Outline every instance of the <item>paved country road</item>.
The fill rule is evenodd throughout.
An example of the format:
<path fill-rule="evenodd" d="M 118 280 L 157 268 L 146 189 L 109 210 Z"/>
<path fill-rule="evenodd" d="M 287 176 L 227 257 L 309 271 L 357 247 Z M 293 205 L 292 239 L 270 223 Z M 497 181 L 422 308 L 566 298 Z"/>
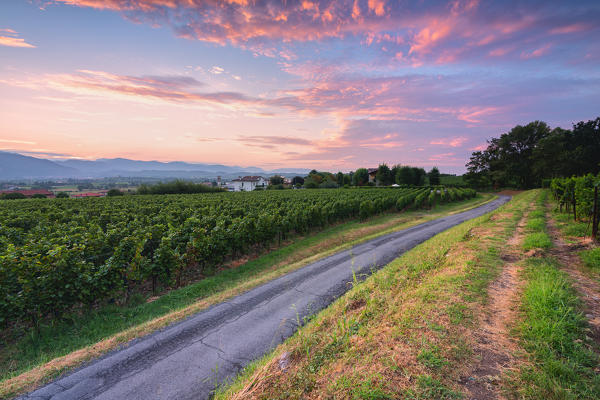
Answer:
<path fill-rule="evenodd" d="M 21 398 L 24 399 L 111 399 L 208 399 L 216 383 L 232 378 L 248 363 L 264 355 L 294 333 L 298 326 L 298 321 L 323 309 L 350 288 L 354 271 L 358 274 L 367 274 L 375 267 L 381 267 L 416 245 L 449 228 L 491 211 L 510 200 L 506 195 L 472 210 L 434 220 L 374 239 L 301 268 L 197 314 L 185 320 L 130 343 L 126 348 L 115 351 Z"/>

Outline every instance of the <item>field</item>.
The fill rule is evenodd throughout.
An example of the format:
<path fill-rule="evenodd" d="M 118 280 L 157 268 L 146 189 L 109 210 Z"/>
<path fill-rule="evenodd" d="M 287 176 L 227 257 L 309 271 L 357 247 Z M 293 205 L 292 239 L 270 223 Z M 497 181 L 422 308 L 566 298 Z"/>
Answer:
<path fill-rule="evenodd" d="M 319 314 L 310 317 L 296 334 L 262 359 L 250 364 L 236 380 L 218 388 L 217 399 L 387 399 L 404 398 L 427 399 L 481 398 L 538 399 L 597 399 L 600 395 L 600 299 L 600 267 L 597 244 L 589 240 L 589 224 L 583 213 L 574 222 L 571 209 L 566 208 L 545 189 L 518 193 L 512 201 L 492 213 L 458 225 L 414 248 L 362 282 L 357 278 L 352 289 Z M 136 280 L 124 268 L 104 299 L 86 304 L 80 299 L 61 313 L 38 310 L 37 329 L 32 319 L 8 320 L 2 336 L 0 398 L 23 392 L 62 372 L 134 338 L 142 336 L 323 257 L 374 237 L 473 207 L 493 198 L 489 194 L 457 202 L 461 197 L 472 197 L 472 191 L 418 189 L 311 190 L 71 200 L 27 200 L 4 203 L 4 221 L 15 220 L 12 227 L 3 226 L 4 260 L 11 254 L 31 257 L 39 242 L 49 245 L 54 237 L 60 239 L 56 248 L 71 249 L 81 257 L 95 255 L 94 236 L 82 235 L 89 230 L 106 239 L 119 232 L 117 245 L 103 258 L 104 274 L 131 238 L 142 241 L 125 266 L 140 266 Z M 149 257 L 145 245 L 155 237 L 170 244 L 175 267 L 167 278 L 153 279 L 159 246 L 154 248 L 155 256 Z M 38 272 L 53 267 L 48 274 L 62 273 L 73 258 L 61 263 L 46 263 L 51 252 L 39 252 Z M 254 234 L 264 233 L 251 240 L 240 234 L 245 219 Z M 209 262 L 210 248 L 218 248 L 223 254 Z M 205 248 L 203 261 L 188 258 Z M 232 247 L 235 239 L 248 240 L 244 246 Z M 40 225 L 26 225 L 30 214 Z M 185 235 L 185 246 L 171 245 Z M 81 265 L 93 268 L 92 258 Z M 212 245 L 199 246 L 199 238 Z M 24 269 L 26 261 L 16 258 Z M 155 231 L 157 224 L 166 229 Z"/>
<path fill-rule="evenodd" d="M 0 207 L 1 221 L 7 221 L 2 227 L 2 277 L 12 285 L 3 286 L 3 316 L 7 315 L 3 339 L 8 345 L 0 355 L 4 380 L 54 358 L 94 343 L 118 332 L 174 310 L 188 307 L 200 298 L 219 293 L 235 284 L 259 284 L 262 269 L 269 267 L 267 278 L 335 249 L 369 237 L 435 217 L 443 213 L 481 203 L 482 197 L 453 206 L 449 204 L 463 197 L 473 197 L 473 192 L 451 189 L 445 193 L 423 188 L 410 190 L 398 189 L 315 190 L 112 198 L 76 200 L 29 200 L 6 202 Z M 268 260 L 248 261 L 248 255 L 266 253 L 281 242 L 285 244 L 307 235 L 302 241 L 266 255 Z M 417 212 L 413 211 L 373 218 L 378 213 L 422 207 L 426 209 L 437 205 L 436 211 Z M 168 271 L 158 269 L 165 252 L 169 255 L 167 266 L 179 268 Z M 343 224 L 312 237 L 312 233 L 339 222 Z M 204 249 L 202 263 L 190 257 L 199 257 L 198 249 Z M 183 311 L 189 313 L 204 307 L 204 303 Z M 129 332 L 118 341 L 132 338 Z M 187 286 L 169 294 L 177 286 Z M 163 324 L 183 315 L 163 320 Z M 162 297 L 150 297 L 154 292 Z"/>
<path fill-rule="evenodd" d="M 455 227 L 418 246 L 353 288 L 326 310 L 320 313 L 271 354 L 252 364 L 230 385 L 222 386 L 216 399 L 449 399 L 472 398 L 547 399 L 596 399 L 600 397 L 599 354 L 600 321 L 598 307 L 600 277 L 594 255 L 598 247 L 582 238 L 581 230 L 558 210 L 557 204 L 549 200 L 548 192 L 537 190 L 523 193 L 493 213 Z"/>

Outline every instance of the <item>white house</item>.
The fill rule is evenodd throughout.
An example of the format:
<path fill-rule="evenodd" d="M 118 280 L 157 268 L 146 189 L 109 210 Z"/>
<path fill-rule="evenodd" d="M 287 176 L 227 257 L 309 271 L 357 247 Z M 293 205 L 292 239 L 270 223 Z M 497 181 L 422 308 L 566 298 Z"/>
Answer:
<path fill-rule="evenodd" d="M 266 179 L 260 176 L 244 176 L 246 177 L 241 177 L 232 181 L 228 188 L 234 191 L 251 191 L 258 187 L 266 188 L 268 182 Z"/>

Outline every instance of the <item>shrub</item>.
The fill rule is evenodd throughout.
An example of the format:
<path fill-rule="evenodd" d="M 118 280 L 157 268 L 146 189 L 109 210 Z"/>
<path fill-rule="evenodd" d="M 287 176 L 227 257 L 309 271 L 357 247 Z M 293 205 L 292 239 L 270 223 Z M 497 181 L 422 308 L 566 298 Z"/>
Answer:
<path fill-rule="evenodd" d="M 21 199 L 25 199 L 27 198 L 24 194 L 16 192 L 12 192 L 14 193 L 5 193 L 0 196 L 0 199 L 9 200 Z"/>
<path fill-rule="evenodd" d="M 118 189 L 111 189 L 107 192 L 107 196 L 111 197 L 118 196 L 123 196 L 124 194 L 123 192 Z"/>

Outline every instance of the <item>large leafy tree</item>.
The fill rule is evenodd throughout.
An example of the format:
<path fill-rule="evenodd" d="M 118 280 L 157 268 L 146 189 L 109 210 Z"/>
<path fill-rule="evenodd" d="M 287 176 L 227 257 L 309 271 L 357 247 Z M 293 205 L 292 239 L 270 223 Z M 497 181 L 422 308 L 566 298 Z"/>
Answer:
<path fill-rule="evenodd" d="M 367 169 L 363 168 L 358 168 L 355 172 L 353 176 L 353 185 L 358 186 L 362 186 L 368 183 L 369 179 L 369 177 Z"/>
<path fill-rule="evenodd" d="M 406 185 L 410 185 L 414 184 L 414 176 L 413 169 L 409 166 L 402 166 L 398 171 L 396 177 L 396 183 Z"/>
<path fill-rule="evenodd" d="M 387 164 L 384 163 L 379 165 L 376 174 L 376 180 L 379 185 L 387 186 L 393 184 L 394 182 L 394 178 L 390 169 L 387 165 Z"/>
<path fill-rule="evenodd" d="M 421 186 L 425 184 L 426 171 L 422 168 L 415 167 L 411 167 L 412 172 L 413 180 L 412 184 L 416 186 Z"/>
<path fill-rule="evenodd" d="M 278 175 L 274 175 L 269 178 L 269 181 L 270 185 L 279 185 L 284 183 L 284 178 Z"/>
<path fill-rule="evenodd" d="M 428 174 L 429 180 L 430 185 L 440 185 L 440 173 L 438 168 L 434 166 Z"/>

